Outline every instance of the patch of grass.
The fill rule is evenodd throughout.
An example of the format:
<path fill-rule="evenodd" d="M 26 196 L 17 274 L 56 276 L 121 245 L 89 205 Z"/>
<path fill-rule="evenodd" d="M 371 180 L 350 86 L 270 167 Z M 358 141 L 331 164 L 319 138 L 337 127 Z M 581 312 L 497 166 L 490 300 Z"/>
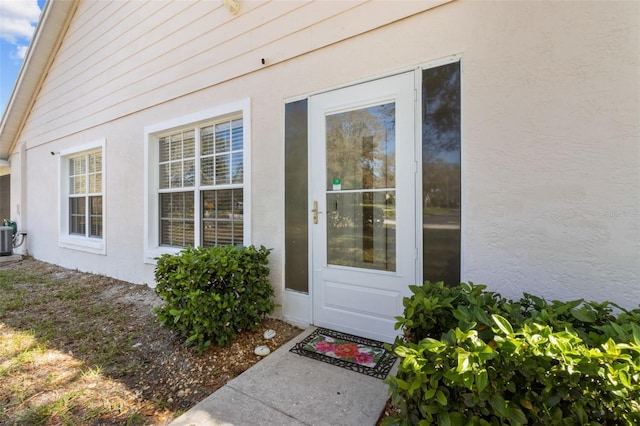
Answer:
<path fill-rule="evenodd" d="M 65 289 L 59 292 L 56 296 L 62 300 L 65 301 L 74 300 L 78 299 L 81 295 L 81 293 L 80 289 L 76 288 L 68 288 L 70 289 Z"/>
<path fill-rule="evenodd" d="M 13 371 L 21 365 L 32 361 L 43 353 L 46 349 L 43 345 L 38 342 L 32 332 L 13 332 L 11 333 L 6 333 L 4 337 L 0 336 L 0 378 L 4 378 L 10 376 Z"/>
<path fill-rule="evenodd" d="M 102 367 L 98 365 L 91 367 L 82 372 L 82 378 L 88 380 L 93 380 L 101 377 L 103 370 L 102 372 Z"/>
<path fill-rule="evenodd" d="M 0 298 L 0 312 L 5 311 L 16 311 L 24 308 L 25 304 L 25 297 L 26 291 L 20 288 L 16 288 L 12 285 L 5 285 L 4 287 L 0 286 L 0 290 L 3 294 L 2 298 Z"/>
<path fill-rule="evenodd" d="M 0 332 L 2 332 L 2 345 L 0 345 L 0 362 L 4 358 L 13 356 L 14 354 L 22 351 L 32 346 L 36 343 L 36 339 L 34 333 L 30 332 L 20 332 L 11 330 L 2 324 L 0 324 Z"/>
<path fill-rule="evenodd" d="M 146 424 L 147 420 L 145 416 L 139 413 L 134 413 L 128 417 L 125 423 L 126 426 L 131 426 L 142 425 Z"/>
<path fill-rule="evenodd" d="M 76 423 L 72 412 L 77 405 L 76 401 L 81 392 L 76 391 L 71 391 L 63 394 L 56 398 L 52 401 L 44 404 L 31 407 L 26 410 L 20 415 L 19 422 L 31 425 L 41 425 L 53 423 L 66 425 L 70 425 Z"/>
<path fill-rule="evenodd" d="M 100 351 L 93 359 L 93 363 L 95 363 L 107 367 L 109 367 L 115 364 L 119 355 L 121 354 L 122 350 L 118 342 L 106 342 L 101 345 Z"/>
<path fill-rule="evenodd" d="M 35 334 L 40 342 L 45 343 L 51 339 L 55 338 L 58 334 L 59 330 L 55 323 L 53 319 L 45 319 L 40 321 L 34 318 L 33 320 L 27 323 L 34 335 Z"/>
<path fill-rule="evenodd" d="M 6 292 L 7 291 L 12 291 L 14 288 L 13 282 L 10 280 L 8 278 L 5 274 L 0 273 L 0 291 Z"/>
<path fill-rule="evenodd" d="M 148 424 L 164 424 L 187 409 L 184 401 L 192 403 L 209 394 L 234 376 L 228 371 L 241 372 L 257 361 L 246 353 L 252 353 L 256 345 L 265 343 L 261 331 L 243 335 L 241 346 L 234 348 L 217 348 L 202 355 L 195 354 L 176 342 L 174 336 L 161 327 L 152 313 L 152 308 L 158 299 L 151 289 L 97 275 L 81 273 L 25 257 L 21 262 L 0 267 L 0 425 L 89 425 L 112 426 Z M 274 341 L 278 346 L 299 333 L 298 329 L 267 318 L 268 327 L 279 331 Z M 191 389 L 187 398 L 177 398 L 177 392 Z"/>
<path fill-rule="evenodd" d="M 100 281 L 91 276 L 55 273 L 56 268 L 48 268 L 48 273 L 38 275 L 24 270 L 0 270 L 0 424 L 23 424 L 27 425 L 50 424 L 146 424 L 149 419 L 128 400 L 109 396 L 112 389 L 122 386 L 110 378 L 124 372 L 137 370 L 143 364 L 138 360 L 130 360 L 125 357 L 137 332 L 120 333 L 130 322 L 130 315 L 111 305 L 111 300 L 96 299 L 95 289 L 100 290 Z M 56 351 L 56 347 L 64 348 L 68 353 Z"/>
<path fill-rule="evenodd" d="M 6 399 L 7 403 L 6 406 L 9 407 L 17 406 L 23 403 L 30 395 L 30 387 L 28 382 L 22 380 L 18 383 L 13 383 L 9 388 L 10 394 L 10 398 Z"/>
<path fill-rule="evenodd" d="M 25 283 L 29 283 L 42 284 L 50 282 L 50 280 L 40 275 L 17 269 L 11 270 L 0 270 L 0 288 L 4 288 L 5 285 L 11 287 L 16 284 Z"/>
<path fill-rule="evenodd" d="M 26 350 L 22 351 L 15 357 L 16 363 L 21 364 L 33 362 L 36 358 L 41 356 L 47 350 L 45 346 L 41 344 L 37 343 L 30 346 Z"/>

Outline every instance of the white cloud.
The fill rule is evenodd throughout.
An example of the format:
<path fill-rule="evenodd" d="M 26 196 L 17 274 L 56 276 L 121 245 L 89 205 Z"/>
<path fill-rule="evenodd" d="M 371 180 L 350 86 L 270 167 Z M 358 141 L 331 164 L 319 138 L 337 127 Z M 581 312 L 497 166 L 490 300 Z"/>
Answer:
<path fill-rule="evenodd" d="M 15 60 L 20 61 L 24 60 L 27 51 L 29 46 L 27 45 L 17 45 L 15 51 L 10 54 L 11 58 Z"/>
<path fill-rule="evenodd" d="M 36 27 L 41 11 L 36 0 L 0 0 L 0 38 L 1 38 L 12 44 L 18 44 L 19 40 L 30 41 Z"/>

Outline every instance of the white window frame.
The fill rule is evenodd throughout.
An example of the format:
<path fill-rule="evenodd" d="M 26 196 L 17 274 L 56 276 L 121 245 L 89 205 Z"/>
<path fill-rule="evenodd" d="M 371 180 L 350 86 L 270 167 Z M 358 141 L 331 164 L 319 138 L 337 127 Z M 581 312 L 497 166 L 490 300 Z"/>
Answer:
<path fill-rule="evenodd" d="M 156 264 L 156 258 L 164 254 L 174 254 L 179 252 L 182 248 L 164 246 L 160 246 L 159 223 L 160 219 L 159 204 L 159 138 L 171 132 L 231 118 L 242 117 L 243 121 L 243 232 L 243 246 L 251 245 L 251 239 L 251 167 L 250 144 L 251 140 L 250 125 L 251 121 L 250 108 L 250 97 L 184 116 L 144 127 L 144 262 L 148 264 Z M 198 239 L 201 234 L 201 208 L 200 203 L 196 201 L 194 216 L 194 233 Z M 196 153 L 196 174 L 199 174 L 199 153 Z"/>
<path fill-rule="evenodd" d="M 92 142 L 59 152 L 59 191 L 60 197 L 59 208 L 59 225 L 58 246 L 64 248 L 102 255 L 106 255 L 106 239 L 107 231 L 106 204 L 107 200 L 106 193 L 106 154 L 105 149 L 106 143 L 106 139 L 102 139 Z M 102 238 L 73 235 L 69 234 L 69 198 L 70 194 L 69 181 L 69 159 L 76 156 L 96 150 L 101 150 L 102 166 Z"/>

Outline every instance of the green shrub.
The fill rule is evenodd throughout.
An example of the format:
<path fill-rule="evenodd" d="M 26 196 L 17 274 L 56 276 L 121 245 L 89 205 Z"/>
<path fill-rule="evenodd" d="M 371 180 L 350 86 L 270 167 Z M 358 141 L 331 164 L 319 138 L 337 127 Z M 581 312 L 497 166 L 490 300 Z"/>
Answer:
<path fill-rule="evenodd" d="M 561 424 L 640 424 L 640 309 L 620 313 L 617 317 L 613 315 L 611 303 L 551 302 L 527 294 L 517 303 L 503 299 L 498 294 L 478 295 L 485 288 L 465 284 L 438 295 L 441 285 L 426 283 L 423 287 L 412 288 L 414 296 L 405 301 L 405 316 L 400 323 L 412 325 L 408 337 L 416 337 L 418 328 L 425 336 L 408 342 L 398 338 L 394 350 L 401 360 L 397 375 L 387 379 L 392 399 L 400 409 L 400 415 L 387 419 L 386 424 L 438 424 L 471 425 L 526 424 L 556 425 Z M 422 324 L 416 325 L 415 306 L 428 295 L 431 304 L 438 306 L 450 299 L 452 294 L 457 295 L 437 318 L 426 314 L 427 324 L 436 324 L 431 328 Z M 479 304 L 483 301 L 490 301 L 487 311 Z M 490 323 L 487 331 L 487 315 Z"/>
<path fill-rule="evenodd" d="M 275 306 L 271 298 L 274 292 L 269 279 L 268 257 L 270 250 L 262 246 L 258 249 L 254 247 L 219 246 L 211 248 L 186 248 L 176 255 L 165 254 L 159 257 L 155 271 L 156 286 L 155 291 L 166 304 L 156 309 L 159 320 L 166 326 L 185 338 L 187 344 L 194 346 L 202 352 L 214 342 L 218 345 L 223 346 L 231 344 L 240 331 L 256 329 L 265 315 L 273 312 Z"/>
<path fill-rule="evenodd" d="M 457 286 L 447 286 L 442 282 L 435 283 L 427 282 L 422 286 L 410 285 L 413 297 L 403 299 L 404 309 L 404 316 L 396 317 L 396 329 L 402 328 L 406 339 L 416 342 L 428 337 L 438 338 L 452 328 L 459 326 L 463 329 L 467 329 L 479 323 L 479 328 L 488 334 L 488 339 L 492 335 L 491 328 L 492 323 L 490 314 L 506 314 L 509 302 L 505 300 L 497 293 L 486 291 L 486 286 L 462 283 Z"/>

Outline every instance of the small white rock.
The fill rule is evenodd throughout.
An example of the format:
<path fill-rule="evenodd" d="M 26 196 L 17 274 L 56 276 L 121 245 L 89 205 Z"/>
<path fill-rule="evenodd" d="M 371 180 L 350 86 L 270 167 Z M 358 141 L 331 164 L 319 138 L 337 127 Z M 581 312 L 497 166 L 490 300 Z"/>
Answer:
<path fill-rule="evenodd" d="M 259 356 L 265 356 L 269 354 L 270 353 L 270 349 L 266 346 L 258 346 L 257 348 L 256 346 L 254 353 Z"/>
<path fill-rule="evenodd" d="M 264 332 L 263 337 L 266 339 L 270 339 L 274 337 L 275 337 L 276 333 L 274 330 L 270 329 L 269 329 Z"/>

